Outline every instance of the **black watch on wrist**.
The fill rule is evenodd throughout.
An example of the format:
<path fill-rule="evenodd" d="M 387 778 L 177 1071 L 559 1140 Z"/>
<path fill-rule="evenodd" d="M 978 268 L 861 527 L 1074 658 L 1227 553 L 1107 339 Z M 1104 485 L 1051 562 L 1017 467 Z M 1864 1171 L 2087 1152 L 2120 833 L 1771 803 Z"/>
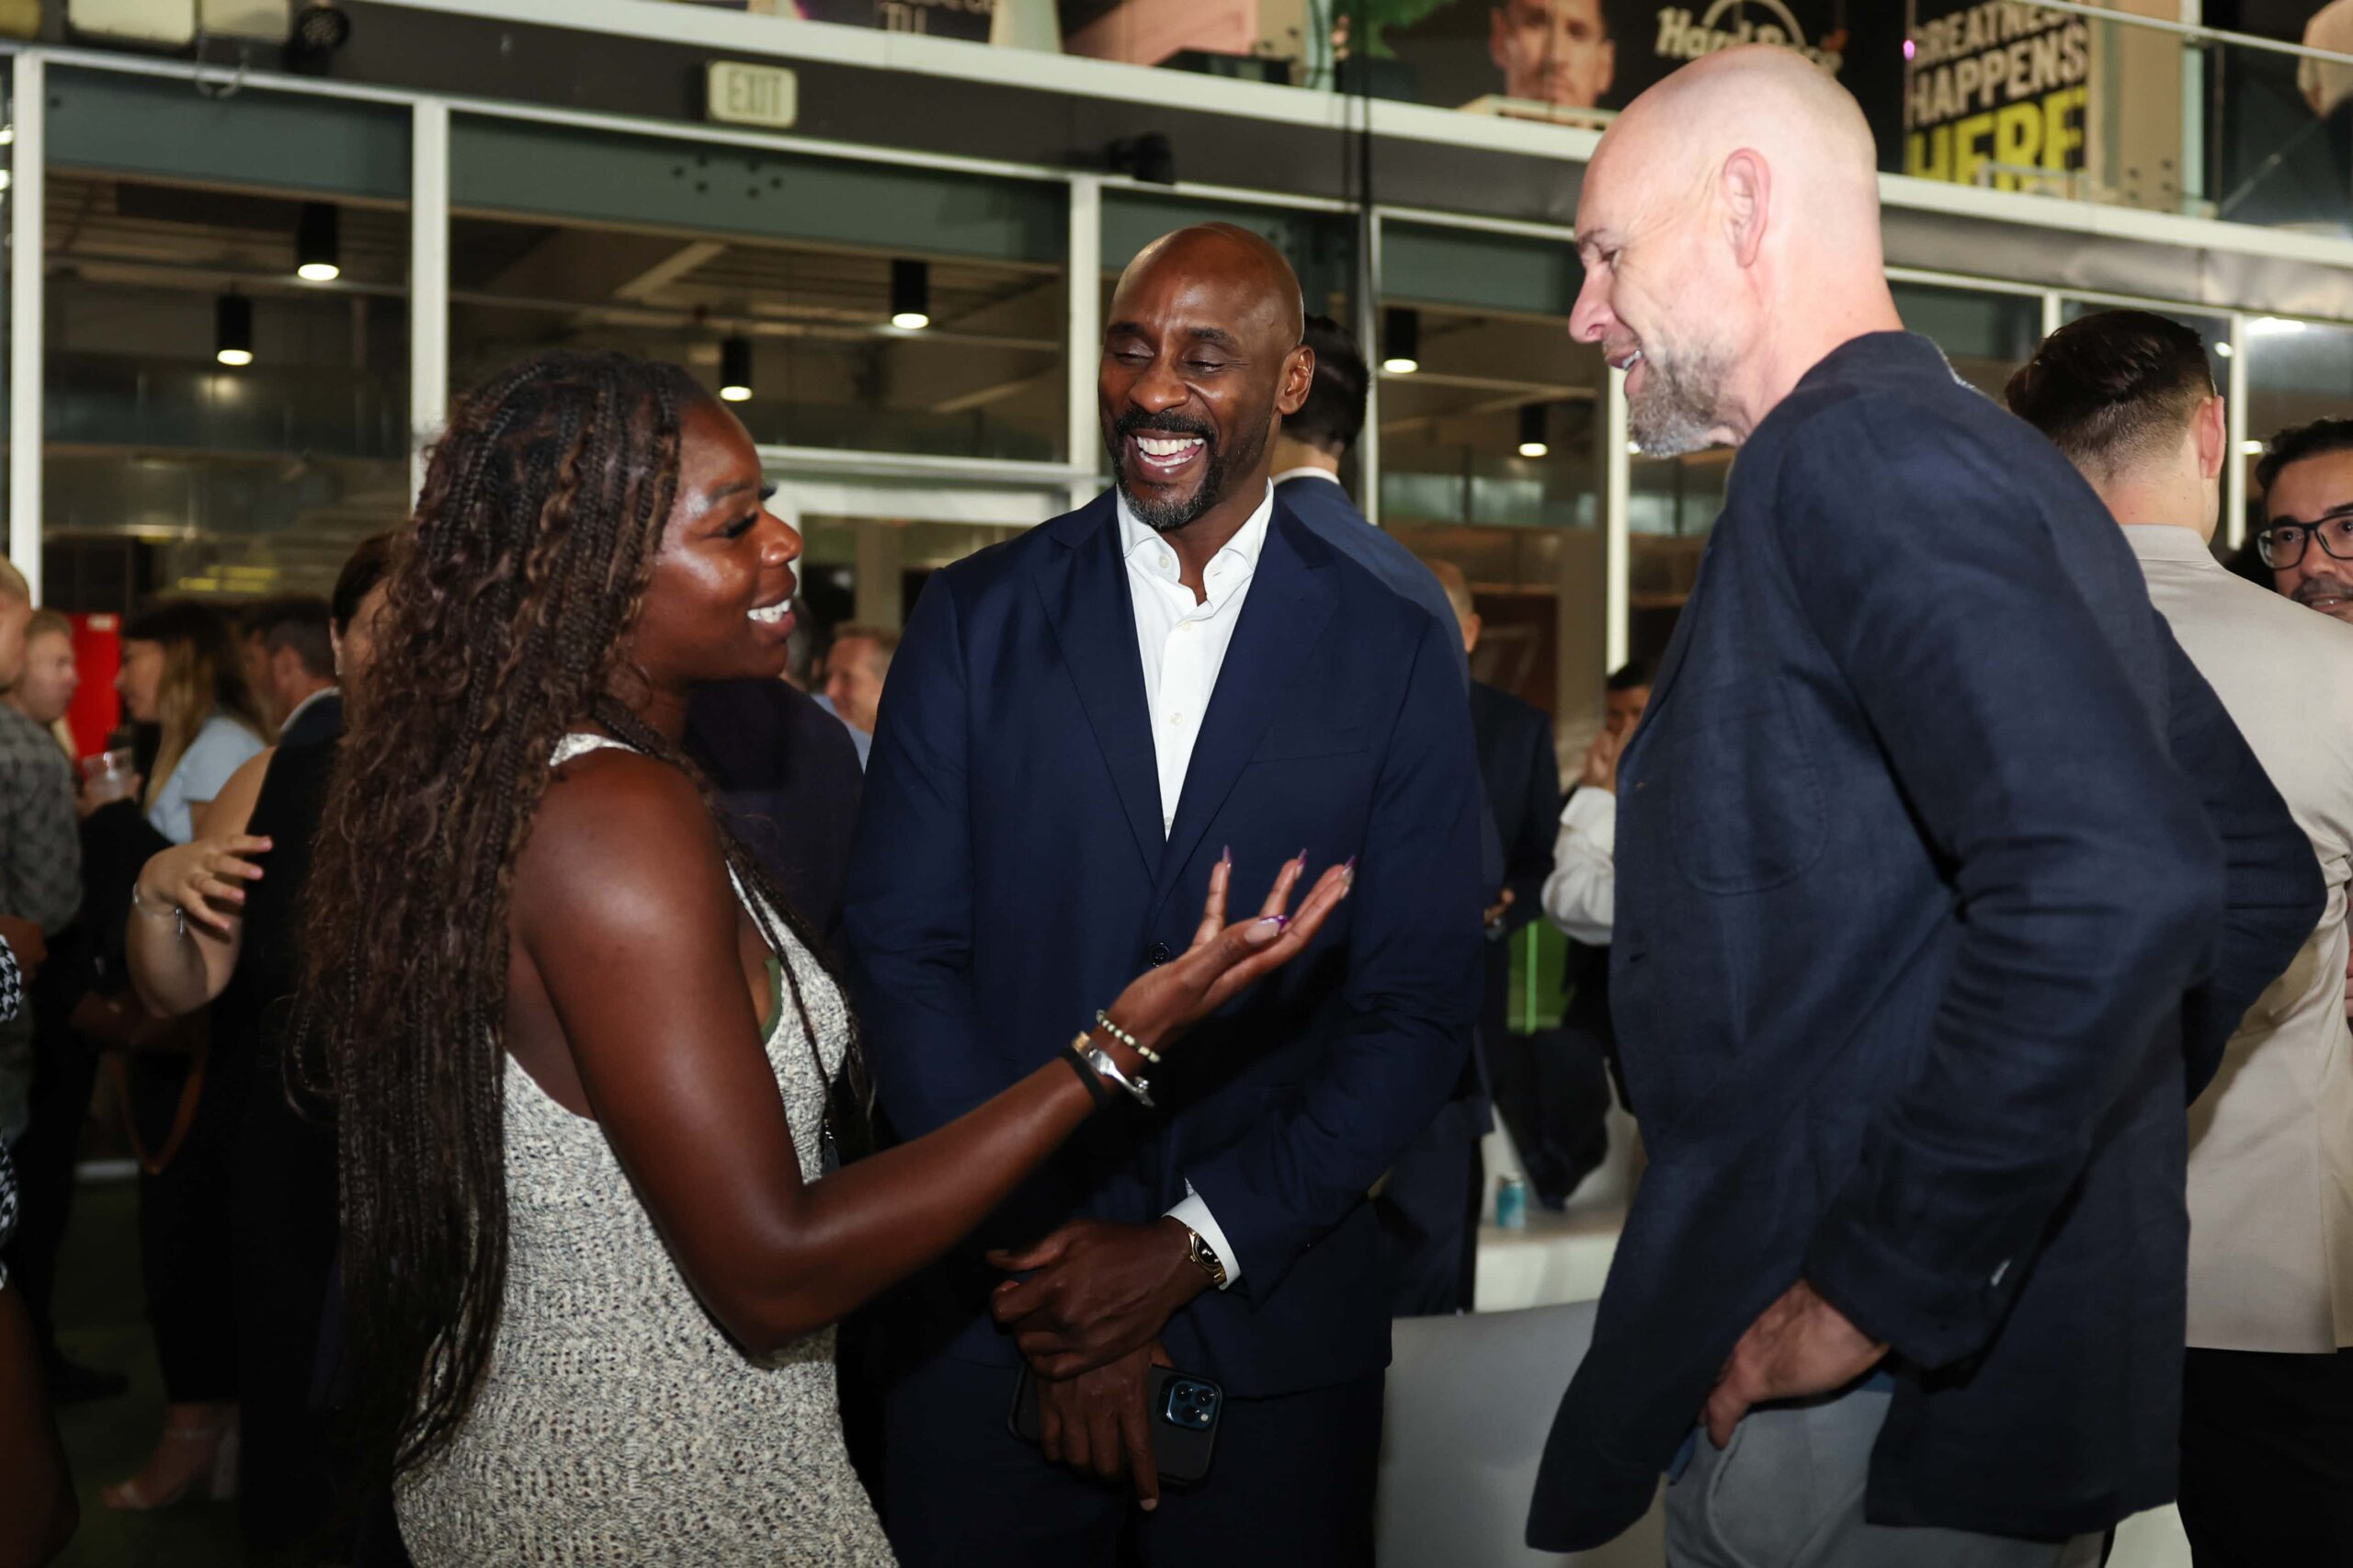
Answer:
<path fill-rule="evenodd" d="M 1228 1282 L 1228 1271 L 1225 1264 L 1215 1250 L 1199 1232 L 1188 1225 L 1188 1259 L 1206 1274 L 1212 1288 L 1222 1290 Z"/>

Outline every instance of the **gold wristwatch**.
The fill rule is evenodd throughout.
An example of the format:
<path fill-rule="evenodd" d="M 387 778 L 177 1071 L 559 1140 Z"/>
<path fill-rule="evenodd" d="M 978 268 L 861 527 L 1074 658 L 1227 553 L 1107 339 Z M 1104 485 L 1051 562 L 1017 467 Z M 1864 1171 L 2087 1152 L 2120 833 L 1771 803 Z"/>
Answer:
<path fill-rule="evenodd" d="M 1199 1232 L 1188 1226 L 1188 1257 L 1190 1262 L 1203 1270 L 1214 1289 L 1223 1290 L 1228 1281 L 1228 1271 L 1223 1261 Z"/>

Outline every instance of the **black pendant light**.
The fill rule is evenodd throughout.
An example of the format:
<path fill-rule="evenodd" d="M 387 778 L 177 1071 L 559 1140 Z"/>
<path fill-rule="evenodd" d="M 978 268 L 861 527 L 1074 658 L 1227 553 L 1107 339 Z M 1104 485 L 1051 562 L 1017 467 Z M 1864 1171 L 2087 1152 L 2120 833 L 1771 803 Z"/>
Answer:
<path fill-rule="evenodd" d="M 1546 438 L 1547 407 L 1541 403 L 1528 403 L 1521 406 L 1518 416 L 1519 429 L 1518 455 L 1525 459 L 1540 459 L 1549 455 L 1550 448 Z"/>
<path fill-rule="evenodd" d="M 339 210 L 333 203 L 313 201 L 302 203 L 298 222 L 296 243 L 297 276 L 307 282 L 329 282 L 340 278 Z"/>
<path fill-rule="evenodd" d="M 722 341 L 719 395 L 723 400 L 733 403 L 747 402 L 753 395 L 753 352 L 750 338 L 741 335 L 732 335 Z"/>
<path fill-rule="evenodd" d="M 235 368 L 249 366 L 255 360 L 252 303 L 249 298 L 230 292 L 216 299 L 216 360 L 222 366 Z"/>
<path fill-rule="evenodd" d="M 1419 323 L 1418 311 L 1409 307 L 1389 307 L 1384 311 L 1381 369 L 1392 374 L 1410 375 L 1420 370 L 1418 348 Z"/>
<path fill-rule="evenodd" d="M 909 331 L 921 331 L 931 325 L 928 264 L 919 260 L 899 259 L 892 263 L 891 295 L 891 322 L 893 326 Z"/>

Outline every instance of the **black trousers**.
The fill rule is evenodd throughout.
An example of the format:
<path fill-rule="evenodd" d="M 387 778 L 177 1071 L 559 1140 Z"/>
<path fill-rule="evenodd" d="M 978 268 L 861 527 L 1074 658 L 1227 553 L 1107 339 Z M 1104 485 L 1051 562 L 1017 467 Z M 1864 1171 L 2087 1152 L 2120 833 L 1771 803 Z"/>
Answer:
<path fill-rule="evenodd" d="M 1210 1477 L 1199 1488 L 1164 1490 L 1158 1510 L 1144 1515 L 1131 1494 L 1046 1461 L 1037 1447 L 1013 1435 L 1006 1426 L 1016 1371 L 939 1358 L 903 1376 L 887 1395 L 887 1529 L 905 1568 L 1370 1568 L 1384 1376 L 1378 1373 L 1334 1387 L 1269 1399 L 1227 1400 Z"/>
<path fill-rule="evenodd" d="M 239 1507 L 249 1547 L 258 1554 L 302 1558 L 307 1548 L 327 1545 L 348 1492 L 336 1464 L 343 1452 L 321 1407 L 318 1370 L 323 1317 L 336 1263 L 338 1233 L 336 1149 L 333 1126 L 322 1117 L 305 1116 L 288 1101 L 283 1065 L 270 1058 L 251 1074 L 233 1165 L 233 1221 L 237 1385 L 243 1427 Z"/>
<path fill-rule="evenodd" d="M 2272 1354 L 2191 1348 L 2186 1358 L 2179 1509 L 2198 1568 L 2353 1568 L 2353 1349 L 2328 1355 Z"/>
<path fill-rule="evenodd" d="M 178 1151 L 160 1174 L 141 1176 L 139 1224 L 142 1278 L 166 1397 L 173 1403 L 233 1402 L 237 1397 L 237 1331 L 232 1219 L 238 1128 L 243 1119 L 246 1084 L 233 1074 L 209 1070 L 195 1114 Z M 176 1062 L 135 1061 L 134 1076 L 153 1074 L 165 1089 L 176 1081 Z M 176 1095 L 165 1093 L 158 1101 L 170 1104 Z"/>

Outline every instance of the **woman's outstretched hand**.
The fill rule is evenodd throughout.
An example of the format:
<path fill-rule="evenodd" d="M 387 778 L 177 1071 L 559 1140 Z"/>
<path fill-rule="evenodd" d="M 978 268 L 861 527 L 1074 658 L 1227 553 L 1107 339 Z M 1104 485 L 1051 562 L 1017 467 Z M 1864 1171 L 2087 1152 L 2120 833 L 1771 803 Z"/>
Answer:
<path fill-rule="evenodd" d="M 142 903 L 159 908 L 178 905 L 188 922 L 224 939 L 233 933 L 233 922 L 241 915 L 247 897 L 245 885 L 265 874 L 254 859 L 269 852 L 272 840 L 243 834 L 213 838 L 199 838 L 157 854 L 143 866 L 137 886 Z"/>
<path fill-rule="evenodd" d="M 1293 914 L 1288 906 L 1306 867 L 1305 853 L 1284 865 L 1258 911 L 1238 923 L 1228 924 L 1226 911 L 1233 868 L 1230 851 L 1212 871 L 1201 920 L 1188 950 L 1174 960 L 1146 971 L 1131 983 L 1108 1011 L 1112 1021 L 1148 1048 L 1161 1047 L 1253 983 L 1302 952 L 1353 886 L 1354 862 L 1328 868 Z"/>

